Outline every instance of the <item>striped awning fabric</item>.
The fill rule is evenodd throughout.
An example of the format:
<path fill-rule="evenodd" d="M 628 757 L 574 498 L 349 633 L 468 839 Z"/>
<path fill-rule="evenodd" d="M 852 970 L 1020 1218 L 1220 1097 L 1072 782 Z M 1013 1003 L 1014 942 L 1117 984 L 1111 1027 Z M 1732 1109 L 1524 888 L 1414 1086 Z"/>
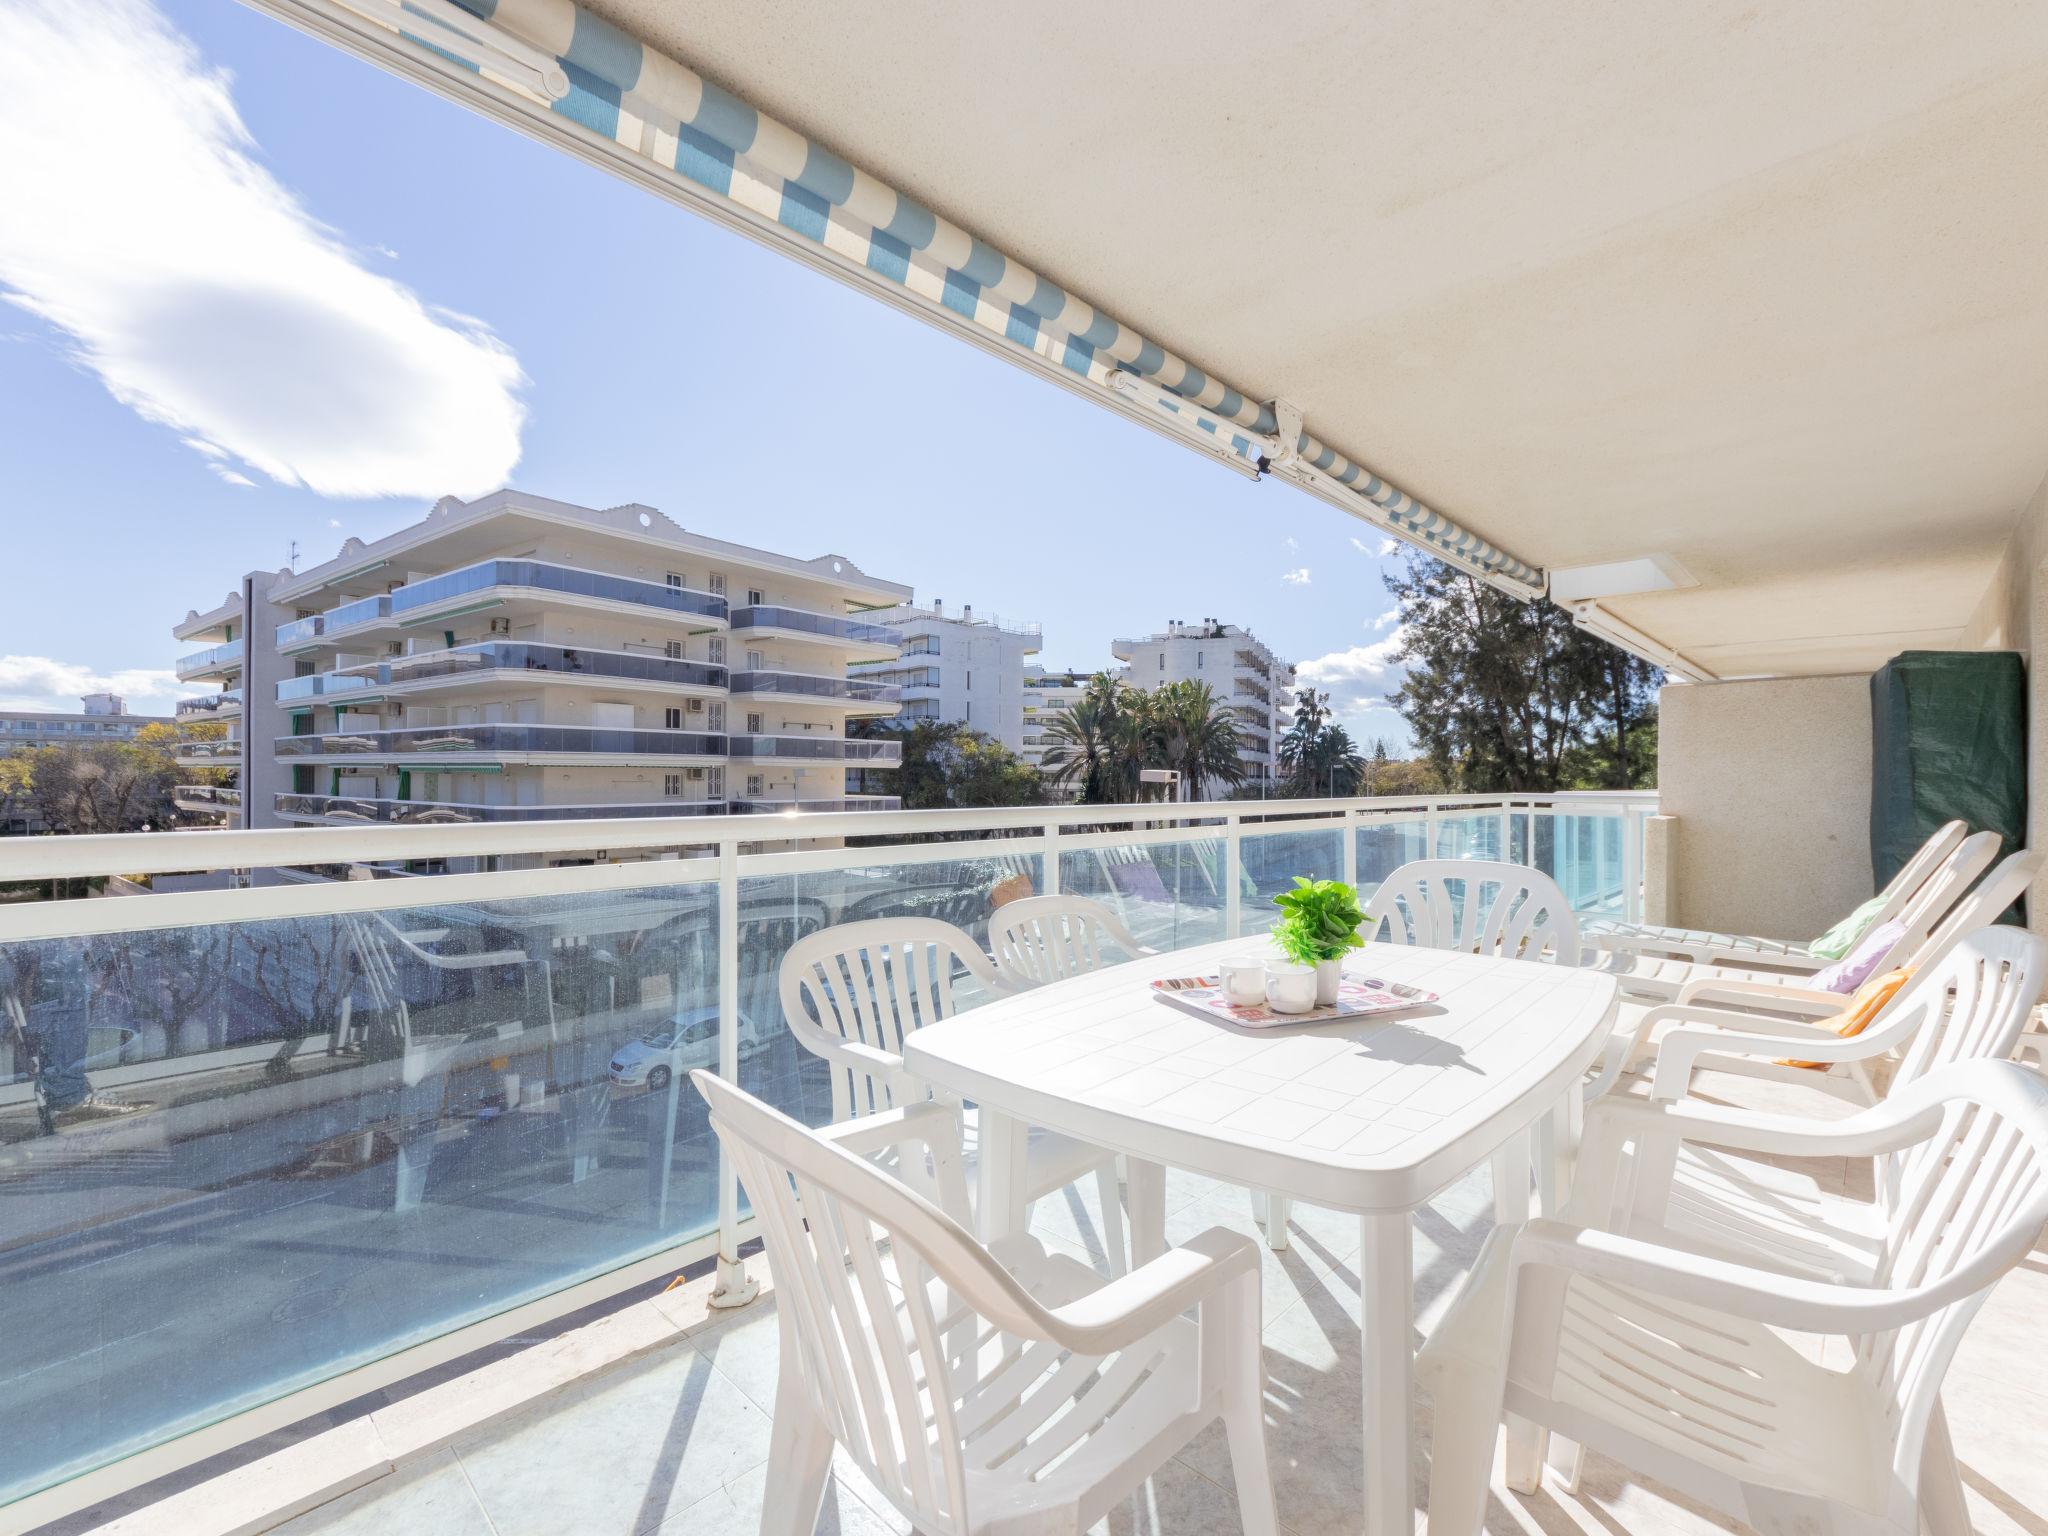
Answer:
<path fill-rule="evenodd" d="M 568 0 L 456 0 L 465 11 L 561 65 L 569 90 L 550 101 L 519 78 L 491 78 L 659 167 L 904 290 L 1107 390 L 1116 370 L 1139 375 L 1185 403 L 1175 408 L 1249 462 L 1260 455 L 1254 437 L 1271 438 L 1279 424 L 1274 412 L 1055 283 L 663 54 Z M 1359 497 L 1359 514 L 1437 555 L 1533 598 L 1543 592 L 1544 574 L 1390 484 L 1303 427 L 1297 436 L 1297 456 Z M 376 0 L 327 0 L 404 35 L 403 14 Z"/>

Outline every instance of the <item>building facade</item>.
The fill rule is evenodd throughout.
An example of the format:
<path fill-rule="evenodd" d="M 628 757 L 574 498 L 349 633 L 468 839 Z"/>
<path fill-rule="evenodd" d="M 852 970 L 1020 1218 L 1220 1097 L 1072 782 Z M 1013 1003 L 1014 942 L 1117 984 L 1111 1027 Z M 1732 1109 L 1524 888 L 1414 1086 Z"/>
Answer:
<path fill-rule="evenodd" d="M 957 721 L 998 741 L 1015 753 L 1023 749 L 1025 676 L 1028 659 L 1039 652 L 1040 626 L 1013 624 L 977 616 L 969 604 L 956 615 L 948 614 L 942 599 L 926 607 L 902 606 L 864 616 L 891 629 L 901 641 L 898 655 L 890 661 L 859 663 L 853 668 L 855 675 L 900 688 L 903 703 L 900 718 Z"/>
<path fill-rule="evenodd" d="M 372 543 L 349 539 L 335 558 L 305 571 L 250 575 L 236 598 L 177 627 L 180 638 L 214 643 L 178 662 L 180 678 L 221 682 L 221 692 L 180 715 L 229 720 L 245 825 L 440 823 L 891 807 L 888 797 L 849 794 L 848 771 L 898 754 L 895 743 L 848 741 L 848 719 L 896 713 L 900 697 L 890 684 L 848 675 L 851 664 L 894 658 L 897 632 L 855 615 L 908 600 L 908 587 L 869 577 L 841 555 L 799 559 L 691 533 L 651 507 L 592 509 L 508 490 L 467 503 L 447 497 L 421 522 Z"/>
<path fill-rule="evenodd" d="M 1146 637 L 1112 641 L 1112 652 L 1124 665 L 1121 675 L 1132 686 L 1151 689 L 1169 681 L 1203 681 L 1236 716 L 1242 743 L 1240 756 L 1247 770 L 1243 786 L 1247 792 L 1272 793 L 1279 777 L 1278 754 L 1280 739 L 1289 720 L 1295 674 L 1292 664 L 1285 662 L 1246 628 L 1206 618 L 1198 623 L 1173 620 L 1165 629 Z"/>
<path fill-rule="evenodd" d="M 1024 678 L 1023 707 L 1024 726 L 1020 754 L 1035 767 L 1045 772 L 1044 754 L 1052 742 L 1045 732 L 1049 719 L 1063 712 L 1079 701 L 1092 674 L 1072 671 L 1054 672 L 1033 664 L 1026 667 Z"/>

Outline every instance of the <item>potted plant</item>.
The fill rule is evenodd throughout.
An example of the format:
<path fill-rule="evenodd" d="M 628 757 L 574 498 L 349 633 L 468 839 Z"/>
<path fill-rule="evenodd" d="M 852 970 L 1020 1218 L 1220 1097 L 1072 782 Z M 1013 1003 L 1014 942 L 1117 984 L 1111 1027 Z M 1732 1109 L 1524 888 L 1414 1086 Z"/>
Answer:
<path fill-rule="evenodd" d="M 1273 898 L 1285 915 L 1272 933 L 1277 946 L 1292 960 L 1315 967 L 1317 1005 L 1329 1005 L 1337 1000 L 1342 956 L 1349 950 L 1362 947 L 1365 941 L 1359 930 L 1370 918 L 1359 903 L 1355 887 L 1341 881 L 1295 878 L 1294 888 Z"/>

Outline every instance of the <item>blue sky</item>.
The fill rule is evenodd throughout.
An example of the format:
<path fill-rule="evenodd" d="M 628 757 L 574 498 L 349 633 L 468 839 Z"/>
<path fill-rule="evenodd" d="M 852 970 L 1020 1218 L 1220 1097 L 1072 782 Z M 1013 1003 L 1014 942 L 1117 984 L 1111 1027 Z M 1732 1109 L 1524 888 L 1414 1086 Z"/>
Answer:
<path fill-rule="evenodd" d="M 650 503 L 692 529 L 804 556 L 835 551 L 930 598 L 1044 626 L 1047 665 L 1106 666 L 1110 638 L 1205 615 L 1243 623 L 1333 691 L 1354 734 L 1404 748 L 1406 729 L 1377 699 L 1395 682 L 1379 533 L 1282 485 L 1253 483 L 821 275 L 226 0 L 123 0 L 107 8 L 0 0 L 0 198 L 22 215 L 0 246 L 0 378 L 8 428 L 0 437 L 0 707 L 55 704 L 111 679 L 138 708 L 168 706 L 174 621 L 218 601 L 244 570 L 326 559 L 346 535 L 372 539 L 417 519 L 439 491 L 474 494 L 499 481 L 582 504 Z M 100 137 L 52 106 L 88 98 L 85 61 L 104 69 L 112 46 L 125 57 L 132 110 Z"/>

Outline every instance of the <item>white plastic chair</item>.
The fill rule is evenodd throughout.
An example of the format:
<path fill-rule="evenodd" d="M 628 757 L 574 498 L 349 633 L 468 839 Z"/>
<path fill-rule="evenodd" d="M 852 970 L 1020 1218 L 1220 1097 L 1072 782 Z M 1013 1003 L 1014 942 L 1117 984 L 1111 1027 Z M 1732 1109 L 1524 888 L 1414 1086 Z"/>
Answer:
<path fill-rule="evenodd" d="M 1012 988 L 1030 988 L 1090 972 L 1112 963 L 1111 950 L 1129 960 L 1158 952 L 1141 945 L 1125 924 L 1104 904 L 1078 895 L 1058 894 L 1021 899 L 998 908 L 989 919 L 990 948 L 998 975 Z"/>
<path fill-rule="evenodd" d="M 1919 1535 L 1922 1511 L 1938 1536 L 1968 1532 L 1960 1481 L 1939 1408 L 1939 1387 L 1964 1331 L 1996 1281 L 2031 1250 L 2048 1215 L 2048 1085 L 2016 1062 L 1968 1061 L 1931 1075 L 1847 1121 L 1825 1126 L 1780 1125 L 1765 1136 L 1726 1126 L 1699 1138 L 1758 1152 L 1837 1157 L 1847 1150 L 1888 1158 L 1894 1172 L 1880 1242 L 1863 1272 L 1823 1280 L 1552 1219 L 1495 1231 L 1469 1281 L 1418 1361 L 1418 1377 L 1436 1396 L 1429 1524 L 1433 1536 L 1474 1536 L 1481 1526 L 1496 1428 L 1509 1419 L 1508 1486 L 1530 1494 L 1541 1480 L 1543 1431 L 1554 1431 L 1722 1511 L 1767 1536 Z M 1668 1139 L 1688 1139 L 1687 1117 L 1666 1109 Z M 1800 1349 L 1785 1333 L 1811 1335 L 1819 1348 Z"/>
<path fill-rule="evenodd" d="M 1494 861 L 1427 859 L 1404 864 L 1393 871 L 1371 896 L 1369 906 L 1377 925 L 1374 936 L 1383 941 L 1483 955 L 1578 965 L 1582 951 L 1577 919 L 1568 899 L 1552 878 L 1524 865 Z"/>
<path fill-rule="evenodd" d="M 1552 878 L 1525 865 L 1485 860 L 1424 859 L 1397 866 L 1374 891 L 1367 904 L 1373 920 L 1371 936 L 1377 941 L 1497 957 L 1577 966 L 1583 954 L 1576 916 L 1567 897 Z M 1536 1130 L 1534 1160 L 1554 1205 L 1576 1135 L 1576 1105 L 1566 1107 L 1566 1124 L 1547 1114 Z M 1495 1153 L 1492 1161 L 1497 1213 L 1503 1221 L 1519 1217 L 1530 1178 L 1531 1147 L 1520 1139 Z M 1255 1196 L 1254 1210 L 1264 1222 L 1270 1248 L 1284 1250 L 1290 1200 L 1274 1191 Z M 1588 1093 L 1604 1092 L 1608 1079 L 1603 1078 Z"/>
<path fill-rule="evenodd" d="M 1823 1073 L 1778 1064 L 1778 1058 L 1870 1060 L 1849 1055 L 1851 1048 L 1899 1055 L 1886 1097 L 1896 1097 L 1933 1072 L 1967 1061 L 2009 1059 L 2048 980 L 2048 941 L 2017 928 L 1993 926 L 1968 935 L 1910 982 L 1863 1033 L 1849 1040 L 1792 1034 L 1730 1038 L 1704 1031 L 1667 1036 L 1652 1101 L 1610 1097 L 1588 1109 L 1579 1177 L 1566 1214 L 1660 1242 L 1822 1277 L 1867 1278 L 1872 1255 L 1880 1250 L 1887 1210 L 1898 1191 L 1897 1168 L 1881 1157 L 1874 1172 L 1875 1203 L 1834 1194 L 1801 1169 L 1729 1153 L 1726 1142 L 1702 1151 L 1718 1131 L 1741 1132 L 1734 1145 L 1786 1156 L 1807 1145 L 1811 1121 L 1710 1104 L 1682 1097 L 1692 1069 L 1704 1065 L 1820 1085 Z M 1845 1081 L 1876 1097 L 1867 1075 Z M 1780 1129 L 1799 1133 L 1792 1140 L 1772 1139 Z M 1736 1058 L 1734 1050 L 1767 1053 Z"/>
<path fill-rule="evenodd" d="M 1685 958 L 1695 963 L 1778 964 L 1772 957 L 1782 955 L 1819 964 L 1828 963 L 1811 955 L 1809 941 L 1791 941 L 1602 918 L 1586 925 L 1585 941 L 1594 948 L 1661 952 Z M 1967 835 L 1969 826 L 1963 820 L 1952 820 L 1936 830 L 1878 893 L 1882 901 L 1868 927 L 1874 928 L 1894 919 Z"/>
<path fill-rule="evenodd" d="M 964 975 L 995 994 L 1006 990 L 992 963 L 966 932 L 933 918 L 898 917 L 838 925 L 800 939 L 785 953 L 778 978 L 782 1012 L 796 1042 L 829 1064 L 834 1122 L 841 1122 L 930 1099 L 930 1087 L 906 1068 L 902 1053 L 904 1038 L 915 1029 L 957 1013 L 957 980 Z M 1028 1138 L 1022 1196 L 1026 1205 L 1093 1172 L 1098 1188 L 1105 1250 L 1113 1271 L 1127 1269 L 1121 1202 L 1114 1154 L 1059 1134 L 1034 1128 Z M 962 1123 L 971 1130 L 976 1116 L 966 1114 Z"/>
<path fill-rule="evenodd" d="M 1625 994 L 1654 1001 L 1674 1001 L 1693 982 L 1731 980 L 1797 984 L 1832 962 L 1806 954 L 1717 954 L 1709 948 L 1695 951 L 1654 939 L 1629 939 L 1610 936 L 1595 949 L 1598 967 L 1616 976 Z M 1945 856 L 1917 891 L 1904 901 L 1894 919 L 1904 928 L 1882 966 L 1887 969 L 1900 962 L 1892 957 L 1913 955 L 1995 860 L 2002 838 L 1989 830 L 1963 839 Z"/>
<path fill-rule="evenodd" d="M 732 1085 L 701 1070 L 692 1074 L 760 1224 L 777 1297 L 780 1352 L 762 1536 L 811 1536 L 836 1444 L 918 1530 L 940 1536 L 1081 1532 L 1108 1513 L 1215 1419 L 1224 1423 L 1245 1532 L 1268 1536 L 1278 1530 L 1263 1427 L 1259 1257 L 1249 1240 L 1217 1227 L 1114 1282 L 1025 1238 L 1008 1238 L 992 1253 L 965 1229 L 966 1188 L 954 1119 L 945 1107 L 927 1102 L 812 1132 Z M 864 1160 L 891 1153 L 905 1183 Z"/>
<path fill-rule="evenodd" d="M 1670 1099 L 1684 1094 L 1702 1061 L 1714 1070 L 1807 1083 L 1865 1104 L 1875 1096 L 1868 1066 L 1917 1032 L 1926 1014 L 1921 1011 L 1919 976 L 1939 970 L 1944 957 L 1968 937 L 1987 927 L 2032 885 L 2048 858 L 2028 850 L 2009 856 L 1908 949 L 1903 941 L 1880 962 L 1878 971 L 1911 966 L 1917 976 L 1861 1034 L 1845 1039 L 1803 1022 L 1830 1017 L 1846 1006 L 1848 996 L 1783 979 L 1706 975 L 1686 984 L 1675 1002 L 1650 1006 L 1630 1021 L 1626 1015 L 1609 1052 L 1610 1069 L 1656 1057 L 1655 1095 Z M 1823 1074 L 1773 1065 L 1778 1058 L 1827 1062 Z"/>

